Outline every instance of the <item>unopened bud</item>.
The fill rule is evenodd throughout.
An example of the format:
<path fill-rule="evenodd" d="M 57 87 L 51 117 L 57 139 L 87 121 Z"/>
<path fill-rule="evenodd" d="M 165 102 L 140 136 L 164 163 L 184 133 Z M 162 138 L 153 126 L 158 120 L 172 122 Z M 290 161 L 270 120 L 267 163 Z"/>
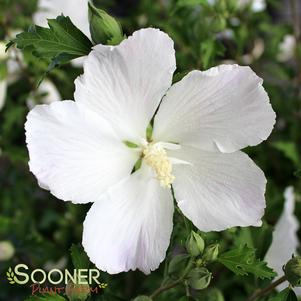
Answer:
<path fill-rule="evenodd" d="M 188 285 L 192 288 L 197 290 L 201 290 L 207 288 L 210 283 L 212 275 L 206 268 L 196 268 L 192 270 L 191 270 L 188 275 Z"/>
<path fill-rule="evenodd" d="M 108 14 L 103 10 L 96 8 L 90 0 L 88 4 L 89 8 L 89 16 L 90 30 L 93 42 L 97 44 L 101 43 L 102 44 L 116 45 L 120 43 L 123 39 L 123 35 L 121 27 L 117 20 Z"/>
<path fill-rule="evenodd" d="M 191 231 L 191 233 L 186 242 L 186 248 L 189 254 L 195 257 L 203 253 L 205 245 L 204 241 L 200 235 L 193 231 Z"/>
<path fill-rule="evenodd" d="M 215 261 L 217 259 L 219 252 L 219 245 L 217 244 L 214 244 L 207 246 L 204 252 L 203 259 L 203 260 L 208 262 L 213 261 Z"/>
<path fill-rule="evenodd" d="M 301 257 L 299 256 L 295 257 L 294 257 L 290 260 L 289 260 L 284 269 L 285 275 L 290 284 L 294 286 L 301 286 Z"/>
<path fill-rule="evenodd" d="M 66 287 L 66 294 L 70 301 L 85 301 L 90 295 L 90 286 L 87 284 L 79 284 L 71 282 L 69 282 Z"/>

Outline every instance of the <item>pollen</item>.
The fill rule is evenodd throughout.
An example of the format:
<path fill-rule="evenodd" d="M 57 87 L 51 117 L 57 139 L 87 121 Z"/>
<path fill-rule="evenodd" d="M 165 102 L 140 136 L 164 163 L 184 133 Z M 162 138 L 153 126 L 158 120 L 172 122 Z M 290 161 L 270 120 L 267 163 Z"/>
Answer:
<path fill-rule="evenodd" d="M 172 174 L 172 164 L 166 153 L 165 149 L 160 145 L 157 143 L 148 143 L 145 147 L 143 151 L 143 160 L 144 158 L 146 164 L 153 168 L 156 174 L 156 176 L 159 181 L 161 186 L 164 187 L 171 187 L 171 185 L 175 178 Z"/>

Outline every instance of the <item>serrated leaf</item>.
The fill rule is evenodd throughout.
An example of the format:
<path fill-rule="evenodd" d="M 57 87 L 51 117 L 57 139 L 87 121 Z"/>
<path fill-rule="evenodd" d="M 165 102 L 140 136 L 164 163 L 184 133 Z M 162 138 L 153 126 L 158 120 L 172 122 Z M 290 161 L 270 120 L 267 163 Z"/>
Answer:
<path fill-rule="evenodd" d="M 246 245 L 244 245 L 224 253 L 219 256 L 218 261 L 224 265 L 233 272 L 237 275 L 247 275 L 250 273 L 261 279 L 266 279 L 264 278 L 271 279 L 277 275 L 272 269 L 268 267 L 266 263 L 255 258 L 255 249 L 251 248 Z"/>
<path fill-rule="evenodd" d="M 71 253 L 72 262 L 75 268 L 78 269 L 88 269 L 90 264 L 90 261 L 87 255 L 81 246 L 75 245 L 73 244 L 70 249 Z"/>
<path fill-rule="evenodd" d="M 49 28 L 40 27 L 35 25 L 30 27 L 28 31 L 18 34 L 14 40 L 7 45 L 7 47 L 12 46 L 12 42 L 17 45 L 18 48 L 22 49 L 27 48 L 31 49 L 32 54 L 40 58 L 50 60 L 50 64 L 48 68 L 50 70 L 58 65 L 66 63 L 73 59 L 86 55 L 91 51 L 92 43 L 72 22 L 69 17 L 61 15 L 54 19 L 49 19 L 48 22 Z"/>

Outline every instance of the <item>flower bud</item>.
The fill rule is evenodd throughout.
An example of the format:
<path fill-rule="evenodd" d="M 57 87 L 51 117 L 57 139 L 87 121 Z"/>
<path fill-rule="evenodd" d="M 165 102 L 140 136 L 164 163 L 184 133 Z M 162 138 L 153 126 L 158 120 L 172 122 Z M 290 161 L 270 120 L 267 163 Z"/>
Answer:
<path fill-rule="evenodd" d="M 1 241 L 0 244 L 0 261 L 5 261 L 10 260 L 13 256 L 15 252 L 15 248 L 14 247 L 10 241 Z"/>
<path fill-rule="evenodd" d="M 290 284 L 294 286 L 301 286 L 301 257 L 299 256 L 295 257 L 294 257 L 290 260 L 289 260 L 284 269 L 285 275 Z"/>
<path fill-rule="evenodd" d="M 203 259 L 203 260 L 208 262 L 213 261 L 215 261 L 218 256 L 219 252 L 219 245 L 217 244 L 212 244 L 207 247 L 206 248 L 204 252 Z"/>
<path fill-rule="evenodd" d="M 85 301 L 90 295 L 90 286 L 87 284 L 79 284 L 71 282 L 69 282 L 66 287 L 66 294 L 70 301 Z"/>
<path fill-rule="evenodd" d="M 189 254 L 195 257 L 201 254 L 204 250 L 205 245 L 204 241 L 200 235 L 193 231 L 191 231 L 191 233 L 186 242 L 186 248 Z"/>
<path fill-rule="evenodd" d="M 207 288 L 210 283 L 212 275 L 206 268 L 196 268 L 192 270 L 191 270 L 188 275 L 188 285 L 192 288 L 197 290 L 201 290 Z"/>
<path fill-rule="evenodd" d="M 104 11 L 95 7 L 90 0 L 88 4 L 89 8 L 89 16 L 90 30 L 93 42 L 97 44 L 101 43 L 102 44 L 116 45 L 120 43 L 123 39 L 123 35 L 121 27 L 117 20 L 108 14 Z"/>

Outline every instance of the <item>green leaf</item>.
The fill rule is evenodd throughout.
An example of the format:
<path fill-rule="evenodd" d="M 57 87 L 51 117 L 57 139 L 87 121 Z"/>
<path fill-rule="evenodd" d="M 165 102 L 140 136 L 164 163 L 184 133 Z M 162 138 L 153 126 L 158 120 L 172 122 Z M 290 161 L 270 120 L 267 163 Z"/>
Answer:
<path fill-rule="evenodd" d="M 90 40 L 71 22 L 70 18 L 61 15 L 54 19 L 49 19 L 48 22 L 49 28 L 40 27 L 35 25 L 30 27 L 28 31 L 18 34 L 14 40 L 7 45 L 9 47 L 14 43 L 19 49 L 29 48 L 34 56 L 44 59 L 50 60 L 49 70 L 57 66 L 58 65 L 66 63 L 73 59 L 87 55 L 91 50 L 92 44 Z"/>
<path fill-rule="evenodd" d="M 264 258 L 266 253 L 269 248 L 272 241 L 272 239 L 273 227 L 272 227 L 265 222 L 262 223 L 264 224 L 260 227 L 244 227 L 239 229 L 238 236 L 235 237 L 235 246 L 238 247 L 241 245 L 245 245 L 246 244 L 251 248 L 256 248 L 256 257 L 260 259 Z"/>
<path fill-rule="evenodd" d="M 81 246 L 75 245 L 73 244 L 70 249 L 71 253 L 72 262 L 75 268 L 78 269 L 88 269 L 90 264 L 90 261 L 87 255 Z"/>
<path fill-rule="evenodd" d="M 66 301 L 67 299 L 57 294 L 44 294 L 46 295 L 36 296 L 37 295 L 31 296 L 24 301 Z"/>
<path fill-rule="evenodd" d="M 300 160 L 297 147 L 295 143 L 293 142 L 288 142 L 280 141 L 272 144 L 274 147 L 275 148 L 280 151 L 289 159 L 296 165 L 298 165 L 300 164 Z"/>
<path fill-rule="evenodd" d="M 266 263 L 255 258 L 255 249 L 251 248 L 246 245 L 244 245 L 224 253 L 219 256 L 218 261 L 228 268 L 228 269 L 232 271 L 237 275 L 247 275 L 250 273 L 257 277 L 262 279 L 266 278 L 270 279 L 276 276 L 276 273 L 272 269 L 268 267 Z"/>
<path fill-rule="evenodd" d="M 278 294 L 273 298 L 269 299 L 269 301 L 297 301 L 297 298 L 294 292 L 294 291 L 289 288 L 286 288 Z"/>
<path fill-rule="evenodd" d="M 93 42 L 97 44 L 101 43 L 103 44 L 116 45 L 120 43 L 124 38 L 121 26 L 120 25 L 117 20 L 105 12 L 105 11 L 98 8 L 93 5 L 92 1 L 88 1 L 89 12 L 89 16 L 90 30 Z"/>

